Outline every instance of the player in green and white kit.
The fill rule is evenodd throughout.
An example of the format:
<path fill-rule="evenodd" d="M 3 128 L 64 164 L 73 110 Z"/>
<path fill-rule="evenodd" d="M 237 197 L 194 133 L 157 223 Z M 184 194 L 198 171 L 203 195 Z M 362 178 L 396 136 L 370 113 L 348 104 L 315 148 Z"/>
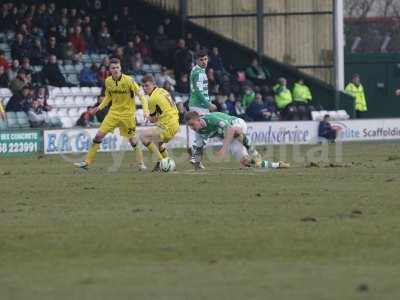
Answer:
<path fill-rule="evenodd" d="M 189 107 L 189 111 L 194 111 L 201 115 L 206 114 L 216 109 L 215 105 L 211 103 L 208 91 L 208 80 L 206 70 L 208 63 L 208 57 L 207 53 L 203 51 L 199 51 L 196 55 L 196 64 L 193 68 L 190 75 L 190 92 Z M 201 138 L 196 134 L 194 142 L 192 146 L 192 157 L 190 161 L 192 164 L 201 168 L 204 168 L 200 161 L 196 162 L 195 156 L 199 151 L 199 149 L 196 149 L 196 145 Z"/>
<path fill-rule="evenodd" d="M 217 157 L 224 157 L 228 151 L 243 165 L 247 167 L 270 168 L 276 169 L 279 168 L 288 168 L 290 165 L 284 162 L 271 162 L 267 160 L 263 160 L 259 158 L 255 159 L 250 153 L 255 152 L 255 150 L 246 136 L 247 126 L 244 120 L 242 119 L 219 112 L 209 113 L 202 116 L 195 112 L 188 112 L 185 116 L 186 123 L 190 128 L 196 132 L 201 139 L 196 141 L 196 147 L 203 149 L 208 138 L 218 138 L 224 141 L 221 149 L 216 153 Z M 201 156 L 197 156 L 196 159 L 199 160 Z"/>

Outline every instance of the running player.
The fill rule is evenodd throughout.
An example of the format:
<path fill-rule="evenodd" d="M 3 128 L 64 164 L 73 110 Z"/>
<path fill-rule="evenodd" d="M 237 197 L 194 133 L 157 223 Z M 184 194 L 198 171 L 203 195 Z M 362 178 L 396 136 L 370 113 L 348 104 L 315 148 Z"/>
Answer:
<path fill-rule="evenodd" d="M 135 114 L 136 110 L 135 95 L 138 95 L 141 101 L 145 117 L 148 118 L 148 105 L 143 93 L 138 85 L 131 76 L 122 74 L 120 60 L 113 57 L 110 61 L 110 67 L 111 76 L 107 77 L 105 81 L 105 96 L 99 106 L 92 109 L 90 114 L 96 114 L 98 111 L 103 109 L 111 103 L 111 107 L 107 115 L 103 121 L 96 135 L 84 161 L 73 164 L 80 168 L 87 169 L 91 165 L 95 158 L 98 150 L 103 139 L 109 132 L 113 132 L 115 128 L 119 128 L 120 135 L 128 138 L 131 145 L 136 151 L 139 170 L 145 170 L 146 167 L 143 161 L 143 153 L 138 144 L 139 140 L 136 134 L 136 119 Z"/>

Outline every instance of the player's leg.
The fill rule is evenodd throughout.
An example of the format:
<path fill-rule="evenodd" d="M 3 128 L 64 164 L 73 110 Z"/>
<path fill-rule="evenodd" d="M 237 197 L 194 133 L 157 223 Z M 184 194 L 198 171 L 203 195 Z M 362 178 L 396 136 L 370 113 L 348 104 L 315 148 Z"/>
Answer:
<path fill-rule="evenodd" d="M 287 168 L 291 166 L 287 163 L 283 162 L 273 162 L 268 160 L 264 160 L 254 161 L 250 155 L 249 154 L 246 148 L 239 139 L 235 139 L 230 146 L 230 151 L 233 156 L 238 160 L 239 160 L 242 165 L 248 167 L 253 167 L 265 169 L 271 168 L 274 169 L 283 168 Z"/>
<path fill-rule="evenodd" d="M 140 139 L 145 147 L 149 150 L 149 152 L 156 155 L 157 161 L 156 165 L 153 169 L 154 172 L 158 172 L 161 171 L 160 166 L 160 161 L 164 158 L 162 154 L 160 152 L 157 146 L 161 141 L 160 136 L 160 128 L 158 127 L 150 127 L 152 128 L 147 128 L 142 131 L 140 135 Z"/>
<path fill-rule="evenodd" d="M 74 163 L 74 165 L 80 168 L 84 169 L 88 169 L 89 165 L 94 161 L 101 144 L 102 140 L 103 140 L 107 133 L 103 133 L 100 129 L 96 134 L 95 138 L 94 138 L 86 156 L 84 160 L 84 161 L 78 163 Z"/>
<path fill-rule="evenodd" d="M 119 121 L 118 118 L 111 114 L 108 114 L 104 120 L 103 121 L 100 127 L 95 136 L 84 161 L 77 163 L 73 164 L 76 166 L 81 168 L 86 169 L 88 168 L 90 164 L 92 164 L 96 157 L 98 151 L 102 142 L 102 141 L 107 134 L 108 133 L 113 131 L 117 126 Z"/>
<path fill-rule="evenodd" d="M 257 161 L 261 159 L 261 158 L 258 152 L 255 148 L 251 143 L 250 139 L 248 138 L 246 134 L 247 132 L 247 126 L 246 122 L 242 119 L 238 119 L 236 122 L 235 126 L 239 127 L 241 131 L 241 134 L 236 138 L 239 139 L 242 143 L 244 147 L 245 147 L 252 158 L 253 160 Z"/>
<path fill-rule="evenodd" d="M 191 153 L 192 153 L 191 157 L 190 162 L 195 168 L 196 169 L 203 169 L 205 168 L 201 161 L 203 152 L 204 142 L 204 141 L 199 134 L 195 133 L 195 137 L 191 147 Z M 209 109 L 205 108 L 195 107 L 189 107 L 189 111 L 193 111 L 197 112 L 200 116 L 210 113 Z"/>
<path fill-rule="evenodd" d="M 144 163 L 143 153 L 141 147 L 140 149 L 139 139 L 136 132 L 136 121 L 134 117 L 127 117 L 129 118 L 125 118 L 121 119 L 119 126 L 120 134 L 123 138 L 124 137 L 128 138 L 129 142 L 131 145 L 136 154 L 136 158 L 138 166 L 139 171 L 145 170 L 147 169 Z"/>

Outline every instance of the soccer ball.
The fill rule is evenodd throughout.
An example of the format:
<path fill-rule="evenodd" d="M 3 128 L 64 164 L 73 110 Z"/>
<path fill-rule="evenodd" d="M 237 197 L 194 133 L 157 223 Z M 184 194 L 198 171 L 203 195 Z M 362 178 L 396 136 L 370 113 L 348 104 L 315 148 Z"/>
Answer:
<path fill-rule="evenodd" d="M 172 159 L 168 157 L 163 159 L 160 162 L 160 167 L 163 172 L 170 172 L 175 171 L 176 165 L 173 159 Z"/>

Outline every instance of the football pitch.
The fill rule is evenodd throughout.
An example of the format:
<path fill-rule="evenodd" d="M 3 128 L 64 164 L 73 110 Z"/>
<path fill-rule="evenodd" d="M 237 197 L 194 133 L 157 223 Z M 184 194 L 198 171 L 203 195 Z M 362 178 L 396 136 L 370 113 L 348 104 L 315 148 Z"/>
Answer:
<path fill-rule="evenodd" d="M 293 160 L 290 146 L 288 160 L 294 164 L 292 169 L 262 172 L 240 169 L 236 162 L 206 163 L 207 170 L 195 173 L 187 162 L 177 162 L 177 173 L 165 174 L 139 173 L 134 168 L 134 153 L 127 153 L 117 167 L 110 171 L 117 158 L 109 154 L 100 154 L 89 172 L 75 170 L 68 161 L 60 156 L 0 158 L 0 299 L 172 299 L 227 299 L 231 300 L 264 299 L 400 299 L 400 144 L 345 144 L 343 148 L 343 161 L 333 161 L 334 146 L 329 146 L 329 161 L 321 162 L 317 159 Z M 310 147 L 300 147 L 297 156 L 304 157 Z M 279 159 L 277 147 L 273 155 Z"/>

